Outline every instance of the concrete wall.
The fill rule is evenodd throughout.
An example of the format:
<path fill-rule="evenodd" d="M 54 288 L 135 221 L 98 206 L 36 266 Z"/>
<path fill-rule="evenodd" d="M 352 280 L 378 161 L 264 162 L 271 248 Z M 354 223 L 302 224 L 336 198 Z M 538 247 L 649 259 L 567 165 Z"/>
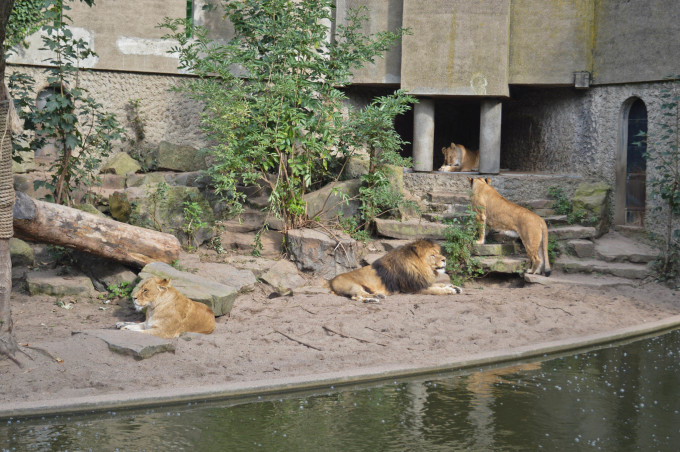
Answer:
<path fill-rule="evenodd" d="M 680 5 L 677 0 L 597 0 L 596 5 L 596 37 L 594 48 L 594 66 L 593 79 L 596 84 L 624 83 L 659 80 L 666 76 L 680 73 Z"/>
<path fill-rule="evenodd" d="M 175 144 L 199 147 L 204 144 L 204 137 L 199 128 L 200 115 L 201 109 L 199 105 L 182 94 L 170 90 L 183 80 L 178 76 L 116 72 L 93 71 L 80 73 L 80 85 L 87 90 L 97 101 L 102 103 L 105 110 L 116 114 L 119 121 L 134 136 L 126 118 L 125 106 L 131 99 L 140 99 L 140 116 L 144 123 L 145 139 L 141 146 L 157 145 L 160 141 L 167 141 Z M 8 74 L 17 71 L 27 73 L 36 79 L 35 94 L 48 85 L 41 68 L 27 66 L 23 67 L 8 66 Z"/>
<path fill-rule="evenodd" d="M 369 17 L 361 31 L 368 35 L 373 35 L 379 32 L 388 31 L 395 31 L 402 27 L 403 0 L 336 0 L 336 24 L 346 25 L 347 12 L 351 9 L 366 8 L 365 14 Z M 353 83 L 358 84 L 399 84 L 401 80 L 401 43 L 397 41 L 390 51 L 385 54 L 383 58 L 377 58 L 373 64 L 368 64 L 363 68 L 354 72 Z"/>
<path fill-rule="evenodd" d="M 161 73 L 176 73 L 178 60 L 167 53 L 173 44 L 161 39 L 165 31 L 156 27 L 165 17 L 182 18 L 186 17 L 186 0 L 117 0 L 115 1 L 101 1 L 91 8 L 81 2 L 69 2 L 72 9 L 69 14 L 72 19 L 74 34 L 87 40 L 94 51 L 98 53 L 98 58 L 84 62 L 83 67 L 131 71 Z M 42 44 L 39 34 L 34 34 L 29 40 L 31 44 L 28 51 L 23 51 L 9 59 L 10 63 L 25 64 L 44 64 L 45 55 L 38 50 Z"/>
<path fill-rule="evenodd" d="M 574 71 L 590 71 L 592 64 L 592 38 L 595 0 L 550 1 L 540 0 L 513 0 L 511 4 L 510 23 L 509 83 L 514 84 L 551 84 L 574 85 Z"/>
<path fill-rule="evenodd" d="M 403 88 L 417 95 L 453 95 L 508 96 L 508 61 L 510 0 L 477 0 L 473 2 L 465 0 L 404 0 L 403 26 L 411 29 L 413 35 L 403 37 L 401 81 Z"/>

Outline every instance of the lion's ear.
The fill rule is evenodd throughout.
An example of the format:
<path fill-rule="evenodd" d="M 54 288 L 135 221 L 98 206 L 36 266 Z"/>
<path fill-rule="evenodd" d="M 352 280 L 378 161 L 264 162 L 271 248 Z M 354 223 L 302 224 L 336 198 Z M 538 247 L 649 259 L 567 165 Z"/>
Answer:
<path fill-rule="evenodd" d="M 490 178 L 486 178 L 484 179 L 486 183 L 490 185 Z"/>
<path fill-rule="evenodd" d="M 158 286 L 166 288 L 170 286 L 170 279 L 166 278 L 165 279 L 161 279 L 158 283 Z"/>

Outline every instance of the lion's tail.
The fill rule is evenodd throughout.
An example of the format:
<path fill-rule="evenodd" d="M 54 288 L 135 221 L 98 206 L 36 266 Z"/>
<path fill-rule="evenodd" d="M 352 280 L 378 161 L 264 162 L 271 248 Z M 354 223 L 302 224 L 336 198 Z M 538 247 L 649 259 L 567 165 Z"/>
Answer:
<path fill-rule="evenodd" d="M 541 248 L 543 254 L 544 270 L 545 277 L 549 277 L 551 273 L 551 268 L 549 258 L 549 239 L 547 225 L 543 220 L 541 228 L 542 229 Z"/>

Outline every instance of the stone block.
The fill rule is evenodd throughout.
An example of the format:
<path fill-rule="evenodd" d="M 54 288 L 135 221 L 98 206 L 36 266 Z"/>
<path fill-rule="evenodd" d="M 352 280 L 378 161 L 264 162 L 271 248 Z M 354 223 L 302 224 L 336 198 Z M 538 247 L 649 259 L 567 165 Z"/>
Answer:
<path fill-rule="evenodd" d="M 360 243 L 350 237 L 345 233 L 339 231 L 332 236 L 322 231 L 310 229 L 296 229 L 288 231 L 288 247 L 291 258 L 296 264 L 299 270 L 312 273 L 329 280 L 338 274 L 359 268 L 363 249 Z"/>
<path fill-rule="evenodd" d="M 175 346 L 173 342 L 167 339 L 163 339 L 152 335 L 139 332 L 117 330 L 102 329 L 98 330 L 86 330 L 81 333 L 103 340 L 108 346 L 111 351 L 121 354 L 131 356 L 139 360 L 146 359 L 159 353 L 170 352 L 175 352 Z"/>
<path fill-rule="evenodd" d="M 430 192 L 428 194 L 429 201 L 435 203 L 454 204 L 469 204 L 471 198 L 466 194 L 460 194 L 455 192 L 445 191 L 436 191 Z"/>
<path fill-rule="evenodd" d="M 403 221 L 382 219 L 376 219 L 376 226 L 379 234 L 388 237 L 400 239 L 413 240 L 424 238 L 439 240 L 443 240 L 445 236 L 444 232 L 448 225 L 424 221 L 414 220 Z"/>
<path fill-rule="evenodd" d="M 556 240 L 585 239 L 591 239 L 595 238 L 597 231 L 594 227 L 574 226 L 568 226 L 564 227 L 557 227 L 548 229 L 550 236 L 555 237 Z"/>
<path fill-rule="evenodd" d="M 115 174 L 121 176 L 130 173 L 136 173 L 142 169 L 140 164 L 128 154 L 124 152 L 120 152 L 107 161 L 100 170 L 101 173 L 106 174 Z"/>
<path fill-rule="evenodd" d="M 594 256 L 594 251 L 595 247 L 593 242 L 589 240 L 578 239 L 574 239 L 567 242 L 567 249 L 569 253 L 574 255 L 580 258 L 588 258 Z"/>
<path fill-rule="evenodd" d="M 43 294 L 58 297 L 93 297 L 97 295 L 93 284 L 89 277 L 82 275 L 60 275 L 58 269 L 44 271 L 32 271 L 27 273 L 26 280 L 29 294 L 34 295 Z"/>
<path fill-rule="evenodd" d="M 527 258 L 506 257 L 502 258 L 496 257 L 484 257 L 479 259 L 479 261 L 484 271 L 489 272 L 513 274 L 517 273 L 521 273 L 525 270 L 527 263 Z"/>
<path fill-rule="evenodd" d="M 204 154 L 195 148 L 190 146 L 175 145 L 166 141 L 159 142 L 157 157 L 157 168 L 161 170 L 167 170 L 184 172 L 189 171 L 199 171 L 207 169 L 206 159 Z"/>
<path fill-rule="evenodd" d="M 19 266 L 29 266 L 34 264 L 35 258 L 33 250 L 30 245 L 22 240 L 15 238 L 10 238 L 9 242 L 11 262 L 12 267 Z"/>
<path fill-rule="evenodd" d="M 473 255 L 480 256 L 507 256 L 524 252 L 524 248 L 518 243 L 494 244 L 473 244 Z"/>
<path fill-rule="evenodd" d="M 343 195 L 349 198 L 356 198 L 359 194 L 359 189 L 362 183 L 359 179 L 356 179 L 346 181 L 330 183 L 318 190 L 304 195 L 304 200 L 306 203 L 306 211 L 308 218 L 312 218 L 318 217 L 326 219 L 330 219 L 351 217 L 357 215 L 359 211 L 360 203 L 357 198 L 346 202 L 343 198 Z"/>

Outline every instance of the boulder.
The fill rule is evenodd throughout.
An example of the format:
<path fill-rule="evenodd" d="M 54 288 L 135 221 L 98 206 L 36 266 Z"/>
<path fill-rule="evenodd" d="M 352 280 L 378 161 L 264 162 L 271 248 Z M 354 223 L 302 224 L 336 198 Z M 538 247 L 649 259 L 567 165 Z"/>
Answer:
<path fill-rule="evenodd" d="M 306 284 L 306 280 L 299 275 L 296 265 L 289 261 L 283 259 L 278 261 L 265 272 L 260 277 L 262 280 L 276 289 L 281 293 L 284 293 L 302 286 Z"/>
<path fill-rule="evenodd" d="M 86 330 L 81 333 L 100 339 L 106 343 L 111 351 L 124 355 L 128 355 L 140 360 L 149 358 L 159 353 L 170 352 L 175 353 L 175 345 L 171 340 L 159 338 L 150 334 L 134 333 L 127 331 L 107 329 L 101 329 L 97 330 Z M 77 334 L 81 332 L 75 332 L 72 334 Z"/>
<path fill-rule="evenodd" d="M 348 159 L 343 170 L 342 177 L 347 180 L 357 179 L 369 172 L 369 159 L 365 156 L 352 156 L 348 158 Z"/>
<path fill-rule="evenodd" d="M 598 237 L 607 232 L 609 228 L 609 211 L 608 196 L 610 189 L 609 185 L 603 182 L 596 183 L 583 183 L 579 184 L 574 194 L 572 202 L 573 207 L 573 211 L 584 210 L 587 214 L 587 218 L 597 218 L 596 228 Z"/>
<path fill-rule="evenodd" d="M 291 258 L 299 270 L 313 273 L 318 276 L 329 279 L 337 275 L 360 267 L 363 248 L 360 243 L 350 237 L 345 232 L 336 231 L 334 237 L 319 230 L 305 229 L 288 230 L 288 248 Z"/>
<path fill-rule="evenodd" d="M 21 158 L 21 162 L 18 162 L 12 159 L 12 174 L 27 173 L 35 170 L 34 151 L 16 151 L 15 155 L 19 156 Z"/>
<path fill-rule="evenodd" d="M 125 152 L 120 152 L 107 161 L 100 170 L 101 173 L 108 174 L 125 175 L 129 173 L 136 173 L 142 169 L 139 163 Z"/>
<path fill-rule="evenodd" d="M 219 283 L 200 276 L 179 270 L 167 264 L 159 262 L 154 262 L 145 266 L 140 273 L 139 276 L 142 280 L 137 287 L 145 280 L 153 276 L 171 279 L 171 285 L 184 295 L 192 300 L 203 303 L 210 307 L 216 316 L 229 314 L 236 298 L 239 293 L 239 288 L 226 283 Z"/>
<path fill-rule="evenodd" d="M 117 191 L 109 195 L 109 210 L 112 217 L 116 220 L 122 222 L 128 222 L 130 218 L 132 211 L 132 206 L 125 192 Z"/>
<path fill-rule="evenodd" d="M 96 291 L 89 277 L 82 275 L 61 275 L 59 269 L 44 271 L 33 271 L 26 274 L 26 281 L 29 294 L 34 295 L 43 294 L 58 297 L 72 296 L 77 297 L 92 297 L 96 296 Z"/>
<path fill-rule="evenodd" d="M 126 194 L 129 200 L 134 202 L 131 207 L 130 223 L 138 226 L 162 230 L 162 232 L 173 234 L 183 243 L 189 243 L 189 235 L 184 231 L 186 223 L 191 220 L 185 212 L 185 202 L 196 203 L 200 212 L 200 221 L 206 225 L 197 229 L 194 234 L 193 243 L 189 244 L 194 247 L 200 245 L 213 237 L 214 216 L 211 206 L 196 187 L 176 186 L 165 186 L 161 191 L 160 187 L 151 185 L 146 187 L 135 187 L 135 189 L 127 189 Z"/>
<path fill-rule="evenodd" d="M 194 171 L 199 171 L 208 169 L 206 162 L 205 155 L 200 151 L 190 146 L 175 145 L 165 141 L 159 143 L 156 159 L 157 163 L 157 168 L 161 170 L 167 170 L 183 172 Z"/>
<path fill-rule="evenodd" d="M 17 238 L 10 238 L 9 243 L 10 249 L 11 263 L 12 267 L 19 266 L 29 266 L 34 264 L 35 258 L 33 250 L 29 244 Z"/>
<path fill-rule="evenodd" d="M 345 195 L 349 198 L 356 198 L 359 194 L 359 189 L 362 183 L 359 179 L 354 179 L 346 181 L 330 183 L 318 190 L 304 195 L 304 199 L 306 203 L 306 211 L 308 218 L 312 219 L 318 217 L 328 220 L 340 217 L 351 217 L 357 215 L 359 211 L 360 203 L 359 199 L 352 199 L 346 202 L 341 194 Z"/>
<path fill-rule="evenodd" d="M 445 239 L 445 231 L 448 226 L 444 224 L 417 220 L 400 221 L 396 220 L 380 219 L 376 219 L 375 221 L 378 234 L 388 237 L 400 239 L 413 240 L 424 238 L 428 238 L 437 240 L 441 240 Z"/>

